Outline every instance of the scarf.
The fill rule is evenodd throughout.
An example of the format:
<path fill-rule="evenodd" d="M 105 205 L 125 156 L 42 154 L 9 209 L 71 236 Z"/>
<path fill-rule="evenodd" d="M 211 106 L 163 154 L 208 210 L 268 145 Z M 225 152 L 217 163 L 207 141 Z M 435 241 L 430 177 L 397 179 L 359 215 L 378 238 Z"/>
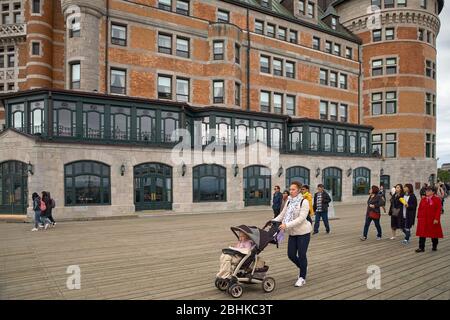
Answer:
<path fill-rule="evenodd" d="M 300 194 L 295 197 L 294 198 L 290 196 L 288 198 L 288 205 L 287 203 L 288 208 L 287 208 L 285 216 L 283 220 L 283 223 L 286 224 L 290 222 L 294 219 L 294 211 L 297 206 L 297 204 L 298 206 L 303 198 Z"/>

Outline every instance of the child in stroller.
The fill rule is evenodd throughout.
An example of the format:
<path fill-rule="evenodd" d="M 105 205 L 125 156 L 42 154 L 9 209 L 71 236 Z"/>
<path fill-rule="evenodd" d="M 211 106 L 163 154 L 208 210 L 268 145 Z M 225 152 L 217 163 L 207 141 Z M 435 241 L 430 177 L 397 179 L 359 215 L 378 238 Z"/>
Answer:
<path fill-rule="evenodd" d="M 278 244 L 277 239 L 279 223 L 270 221 L 262 229 L 252 226 L 243 225 L 236 227 L 230 227 L 235 236 L 240 240 L 236 247 L 229 247 L 222 250 L 221 261 L 221 268 L 219 272 L 216 276 L 215 285 L 219 290 L 227 292 L 236 299 L 243 295 L 243 283 L 252 284 L 261 284 L 264 292 L 272 292 L 275 287 L 275 279 L 265 276 L 269 268 L 260 257 L 260 254 L 269 243 Z M 270 225 L 270 230 L 264 230 Z"/>

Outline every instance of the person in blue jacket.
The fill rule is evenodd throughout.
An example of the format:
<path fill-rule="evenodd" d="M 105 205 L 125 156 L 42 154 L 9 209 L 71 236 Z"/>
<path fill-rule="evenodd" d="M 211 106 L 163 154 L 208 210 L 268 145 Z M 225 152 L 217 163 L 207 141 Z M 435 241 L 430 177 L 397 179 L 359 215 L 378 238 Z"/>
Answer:
<path fill-rule="evenodd" d="M 274 218 L 275 218 L 280 214 L 282 201 L 282 193 L 280 192 L 280 188 L 278 185 L 274 187 L 273 202 L 272 207 L 274 214 Z"/>

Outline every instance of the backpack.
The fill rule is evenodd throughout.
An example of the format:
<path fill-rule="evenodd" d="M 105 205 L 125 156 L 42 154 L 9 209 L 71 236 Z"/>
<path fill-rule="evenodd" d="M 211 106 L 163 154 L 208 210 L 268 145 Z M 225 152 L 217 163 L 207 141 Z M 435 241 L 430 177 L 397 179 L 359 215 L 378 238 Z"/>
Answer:
<path fill-rule="evenodd" d="M 47 208 L 45 202 L 41 200 L 40 201 L 40 208 L 41 212 L 46 211 Z"/>

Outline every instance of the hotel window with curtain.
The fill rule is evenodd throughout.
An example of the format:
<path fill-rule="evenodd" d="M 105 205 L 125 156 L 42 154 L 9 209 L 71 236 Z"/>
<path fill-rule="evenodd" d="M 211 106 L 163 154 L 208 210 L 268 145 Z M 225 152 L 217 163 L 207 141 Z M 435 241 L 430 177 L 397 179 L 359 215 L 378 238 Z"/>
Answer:
<path fill-rule="evenodd" d="M 126 70 L 111 68 L 110 79 L 110 91 L 111 93 L 122 94 L 126 94 Z"/>

